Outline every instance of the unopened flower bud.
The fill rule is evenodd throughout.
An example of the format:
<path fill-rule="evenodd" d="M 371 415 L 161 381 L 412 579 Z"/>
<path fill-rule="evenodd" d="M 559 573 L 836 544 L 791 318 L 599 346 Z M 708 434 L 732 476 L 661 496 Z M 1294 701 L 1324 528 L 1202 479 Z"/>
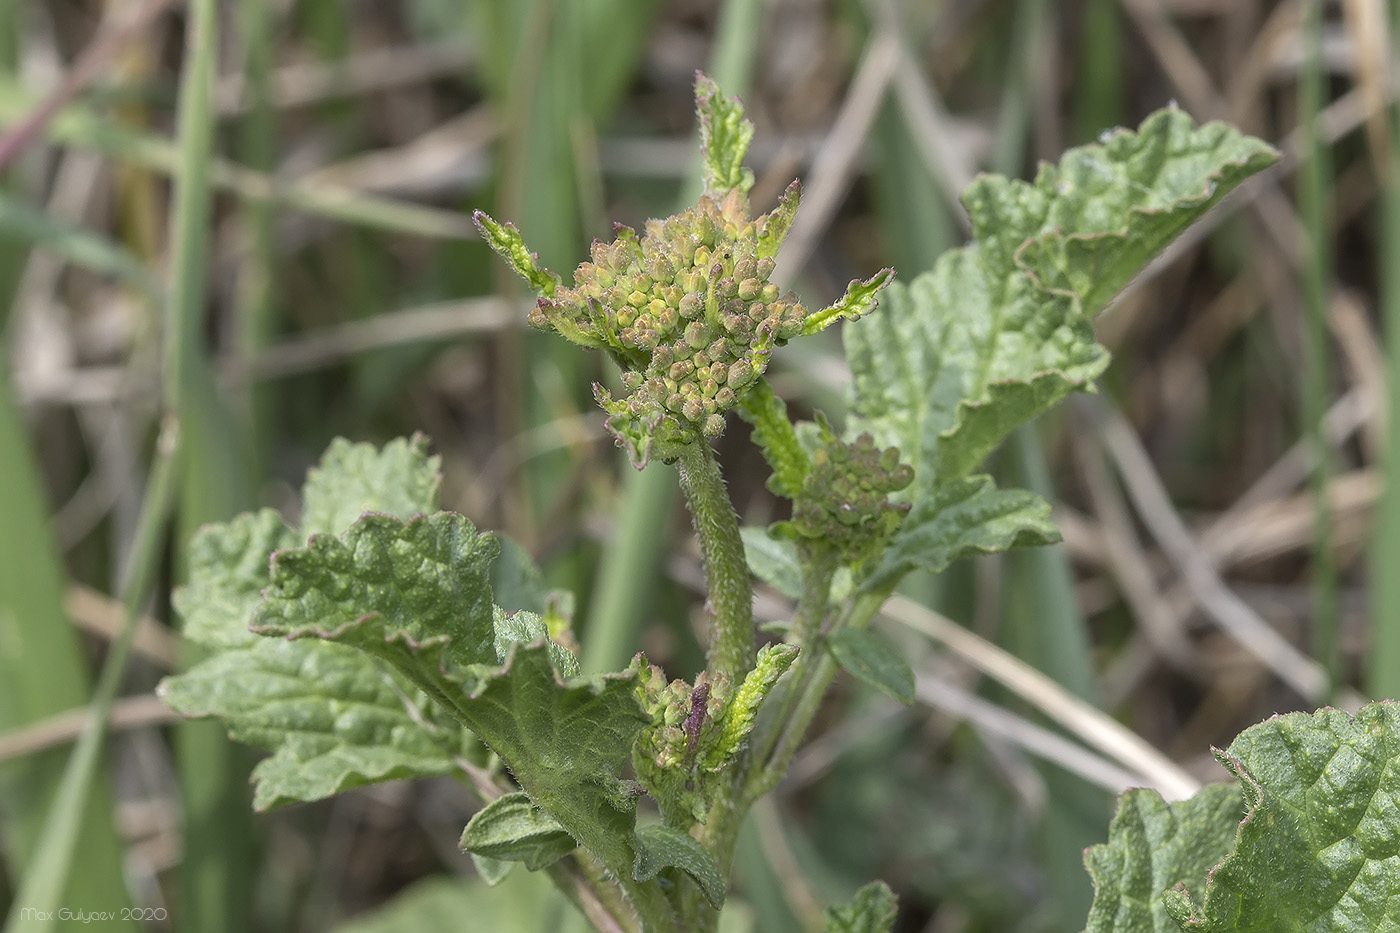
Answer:
<path fill-rule="evenodd" d="M 698 421 L 704 414 L 704 408 L 699 398 L 692 397 L 686 400 L 682 408 L 682 412 L 686 418 L 692 421 Z"/>
<path fill-rule="evenodd" d="M 765 303 L 770 304 L 777 300 L 779 294 L 779 290 L 776 284 L 768 283 L 762 289 L 760 295 L 761 300 Z"/>
<path fill-rule="evenodd" d="M 718 414 L 711 414 L 706 418 L 702 429 L 704 434 L 709 437 L 718 437 L 724 432 L 724 419 L 722 415 Z"/>
<path fill-rule="evenodd" d="M 748 385 L 754 379 L 754 372 L 751 364 L 745 359 L 740 358 L 729 367 L 727 377 L 727 385 L 736 392 Z"/>
<path fill-rule="evenodd" d="M 714 400 L 717 406 L 726 410 L 734 405 L 736 398 L 735 393 L 726 386 L 720 388 L 716 394 Z"/>
<path fill-rule="evenodd" d="M 762 289 L 762 284 L 757 278 L 749 277 L 744 279 L 738 284 L 737 296 L 745 301 L 751 301 L 758 297 Z"/>
<path fill-rule="evenodd" d="M 753 256 L 747 256 L 737 261 L 734 268 L 734 275 L 736 279 L 743 280 L 757 276 L 757 263 Z"/>
<path fill-rule="evenodd" d="M 689 291 L 681 298 L 678 308 L 681 317 L 687 320 L 693 320 L 703 312 L 704 297 L 697 291 Z"/>
<path fill-rule="evenodd" d="M 710 339 L 709 328 L 701 321 L 692 321 L 685 329 L 685 341 L 692 348 L 698 350 L 706 345 Z"/>

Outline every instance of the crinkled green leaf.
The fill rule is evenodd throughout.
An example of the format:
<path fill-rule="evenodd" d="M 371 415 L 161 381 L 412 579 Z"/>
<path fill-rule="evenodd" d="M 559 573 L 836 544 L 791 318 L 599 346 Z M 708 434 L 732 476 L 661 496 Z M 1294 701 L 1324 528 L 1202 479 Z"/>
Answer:
<path fill-rule="evenodd" d="M 228 522 L 204 526 L 191 541 L 188 553 L 190 581 L 173 595 L 174 606 L 183 618 L 183 633 L 186 638 L 209 647 L 229 648 L 248 644 L 256 639 L 248 627 L 268 580 L 271 554 L 276 550 L 294 546 L 301 542 L 275 511 L 265 509 L 255 513 L 245 513 Z"/>
<path fill-rule="evenodd" d="M 327 449 L 318 465 L 309 471 L 303 490 L 303 509 L 301 532 L 303 538 L 316 534 L 341 534 L 366 513 L 380 512 L 406 520 L 416 514 L 431 514 L 437 510 L 440 484 L 439 457 L 427 455 L 428 441 L 423 435 L 416 435 L 411 439 L 395 439 L 381 448 L 336 438 Z"/>
<path fill-rule="evenodd" d="M 809 335 L 817 333 L 839 320 L 855 321 L 874 310 L 877 304 L 876 294 L 894 279 L 893 268 L 886 268 L 864 282 L 855 279 L 849 284 L 843 297 L 835 303 L 805 318 L 802 334 Z"/>
<path fill-rule="evenodd" d="M 845 628 L 834 631 L 826 641 L 826 646 L 840 666 L 861 681 L 906 705 L 911 705 L 914 700 L 915 677 L 907 657 L 885 636 L 875 631 Z"/>
<path fill-rule="evenodd" d="M 530 871 L 544 868 L 573 851 L 577 844 L 553 817 L 533 804 L 525 793 L 511 793 L 496 799 L 477 812 L 468 823 L 461 837 L 460 848 L 475 855 L 499 860 L 523 862 Z"/>
<path fill-rule="evenodd" d="M 262 810 L 292 802 L 318 800 L 355 787 L 393 779 L 443 775 L 455 770 L 454 756 L 461 754 L 466 736 L 460 726 L 430 707 L 419 691 L 378 667 L 370 657 L 347 647 L 326 643 L 255 639 L 248 645 L 218 652 L 184 673 L 165 678 L 158 689 L 163 700 L 176 711 L 191 717 L 219 716 L 233 739 L 274 752 L 254 769 L 255 807 Z"/>
<path fill-rule="evenodd" d="M 676 868 L 686 873 L 695 881 L 711 905 L 717 910 L 721 908 L 726 896 L 726 883 L 713 856 L 694 838 L 684 831 L 661 825 L 652 825 L 637 830 L 633 842 L 636 857 L 633 868 L 633 879 L 640 882 L 652 880 L 663 868 Z"/>
<path fill-rule="evenodd" d="M 1109 842 L 1086 849 L 1085 863 L 1094 881 L 1095 897 L 1084 933 L 1178 933 L 1180 928 L 1167 914 L 1163 899 L 1180 884 L 1187 890 L 1200 891 L 1210 871 L 1232 850 L 1244 808 L 1237 783 L 1209 784 L 1189 800 L 1167 804 L 1155 790 L 1133 789 L 1120 796 L 1117 813 L 1109 829 Z"/>
<path fill-rule="evenodd" d="M 754 132 L 753 124 L 745 118 L 743 106 L 737 97 L 725 97 L 711 78 L 697 71 L 695 93 L 702 155 L 705 193 L 720 198 L 735 187 L 747 194 L 754 182 L 753 173 L 742 165 Z"/>
<path fill-rule="evenodd" d="M 860 888 L 848 904 L 829 908 L 822 912 L 826 923 L 825 933 L 891 933 L 897 917 L 897 899 L 885 882 L 875 881 Z"/>
<path fill-rule="evenodd" d="M 526 282 L 534 293 L 552 298 L 561 283 L 560 277 L 539 264 L 538 254 L 529 250 L 516 226 L 509 222 L 501 224 L 479 209 L 473 213 L 473 221 L 491 248 L 507 262 Z"/>
<path fill-rule="evenodd" d="M 881 445 L 897 444 L 916 471 L 916 490 L 971 474 L 1011 430 L 1076 390 L 1086 390 L 1108 364 L 1107 352 L 1095 342 L 1091 318 L 1149 259 L 1228 192 L 1278 158 L 1270 147 L 1218 123 L 1196 128 L 1185 114 L 1169 109 L 1151 116 L 1137 133 L 1119 131 L 1098 144 L 1069 151 L 1058 166 L 1044 166 L 1033 184 L 984 175 L 965 192 L 975 243 L 943 255 L 932 270 L 907 285 L 886 288 L 880 313 L 845 333 L 854 391 L 851 433 L 869 430 Z"/>
<path fill-rule="evenodd" d="M 1060 534 L 1050 518 L 1050 506 L 1040 496 L 1026 490 L 997 490 L 990 476 L 978 475 L 947 482 L 917 499 L 880 562 L 863 586 L 872 590 L 892 584 L 909 571 L 918 568 L 937 574 L 953 561 L 969 555 L 996 553 L 1014 548 L 1059 542 Z"/>
<path fill-rule="evenodd" d="M 548 811 L 575 838 L 614 871 L 630 870 L 632 855 L 628 845 L 635 816 L 635 797 L 616 776 L 646 718 L 628 674 L 562 679 L 555 647 L 543 638 L 530 644 L 510 643 L 502 666 L 498 650 L 498 620 L 515 635 L 538 634 L 543 623 L 525 612 L 507 616 L 492 606 L 488 581 L 497 546 L 493 536 L 479 534 L 463 516 L 441 513 L 404 522 L 385 515 L 368 514 L 340 538 L 317 536 L 303 549 L 280 552 L 273 565 L 273 579 L 254 623 L 257 631 L 297 638 L 318 637 L 353 646 L 393 666 L 460 719 L 506 763 L 534 804 Z"/>
<path fill-rule="evenodd" d="M 447 671 L 477 665 L 493 667 L 498 663 L 488 574 L 498 549 L 494 536 L 479 534 L 468 520 L 451 512 L 416 517 L 405 523 L 390 515 L 373 513 L 364 516 L 342 536 L 317 535 L 305 547 L 278 552 L 272 564 L 271 583 L 255 616 L 253 629 L 263 634 L 297 637 L 312 635 L 350 645 L 390 663 L 450 709 L 456 688 Z"/>
<path fill-rule="evenodd" d="M 1336 708 L 1277 716 L 1244 731 L 1218 759 L 1241 780 L 1246 816 L 1239 828 L 1235 850 L 1211 872 L 1208 881 L 1166 898 L 1166 910 L 1183 928 L 1204 933 L 1242 933 L 1246 931 L 1400 931 L 1400 703 L 1385 701 L 1366 706 L 1353 717 Z"/>

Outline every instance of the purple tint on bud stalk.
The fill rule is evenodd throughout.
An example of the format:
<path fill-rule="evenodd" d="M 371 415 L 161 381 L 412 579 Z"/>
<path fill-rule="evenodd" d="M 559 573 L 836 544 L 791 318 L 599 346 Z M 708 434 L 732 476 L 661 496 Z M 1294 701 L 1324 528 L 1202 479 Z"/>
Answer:
<path fill-rule="evenodd" d="M 682 728 L 687 738 L 687 759 L 692 759 L 695 753 L 696 745 L 698 741 L 707 716 L 707 705 L 710 689 L 708 681 L 696 685 L 691 694 L 689 711 L 683 724 Z"/>

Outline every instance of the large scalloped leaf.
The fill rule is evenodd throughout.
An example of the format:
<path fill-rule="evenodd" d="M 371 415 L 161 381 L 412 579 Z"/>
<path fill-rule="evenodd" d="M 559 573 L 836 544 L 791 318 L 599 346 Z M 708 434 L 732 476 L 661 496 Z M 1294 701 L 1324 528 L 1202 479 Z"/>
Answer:
<path fill-rule="evenodd" d="M 303 513 L 300 527 L 303 538 L 316 534 L 341 534 L 367 512 L 382 512 L 405 520 L 417 514 L 430 514 L 438 509 L 440 484 L 439 457 L 427 455 L 428 440 L 419 433 L 410 439 L 397 438 L 380 449 L 365 443 L 352 443 L 342 438 L 334 439 L 317 465 L 309 471 L 303 489 Z"/>
<path fill-rule="evenodd" d="M 871 591 L 892 584 L 914 568 L 938 573 L 960 557 L 1005 551 L 1014 548 L 1059 542 L 1059 531 L 1050 519 L 1050 505 L 1039 496 L 1026 490 L 997 490 L 990 476 L 978 475 L 946 482 L 917 499 L 878 565 L 863 585 Z"/>
<path fill-rule="evenodd" d="M 258 512 L 239 515 L 230 522 L 204 526 L 192 539 L 189 548 L 189 583 L 175 592 L 172 603 L 183 618 L 183 635 L 207 647 L 228 648 L 249 644 L 257 639 L 248 627 L 269 578 L 269 560 L 273 551 L 300 543 L 298 537 L 272 509 L 263 509 Z"/>
<path fill-rule="evenodd" d="M 1010 431 L 1074 391 L 1087 389 L 1108 364 L 1107 352 L 1094 341 L 1091 318 L 1153 255 L 1239 183 L 1277 159 L 1270 147 L 1218 123 L 1196 128 L 1184 113 L 1167 109 L 1147 119 L 1138 133 L 1118 131 L 1099 144 L 1069 151 L 1057 166 L 1044 166 L 1033 184 L 983 175 L 963 195 L 973 223 L 975 243 L 943 255 L 933 269 L 907 285 L 887 288 L 879 315 L 845 333 L 854 391 L 851 433 L 869 430 L 881 444 L 897 444 L 916 470 L 916 489 L 971 474 Z"/>
<path fill-rule="evenodd" d="M 1277 716 L 1246 730 L 1217 758 L 1240 779 L 1248 814 L 1240 826 L 1236 849 L 1211 874 L 1201 905 L 1199 895 L 1168 898 L 1166 908 L 1183 928 L 1208 933 L 1259 931 L 1400 931 L 1400 703 L 1386 701 L 1366 706 L 1353 717 L 1336 708 Z"/>
<path fill-rule="evenodd" d="M 1334 709 L 1277 716 L 1244 731 L 1219 758 L 1240 780 L 1233 807 L 1217 796 L 1226 792 L 1208 789 L 1189 802 L 1167 807 L 1147 792 L 1136 792 L 1129 817 L 1121 808 L 1108 844 L 1092 848 L 1087 857 L 1097 888 L 1088 933 L 1148 933 L 1176 928 L 1204 933 L 1372 931 L 1400 931 L 1400 703 L 1386 701 L 1365 706 L 1355 717 Z"/>
<path fill-rule="evenodd" d="M 261 811 L 291 802 L 318 800 L 355 787 L 386 780 L 452 773 L 468 739 L 460 726 L 431 708 L 419 690 L 380 669 L 371 658 L 350 648 L 332 644 L 254 639 L 248 645 L 218 652 L 185 673 L 163 679 L 158 694 L 170 707 L 187 716 L 219 716 L 233 739 L 274 752 L 254 769 L 255 807 Z"/>
<path fill-rule="evenodd" d="M 1190 799 L 1169 804 L 1153 789 L 1133 789 L 1121 795 L 1106 844 L 1094 846 L 1085 851 L 1085 864 L 1094 881 L 1095 897 L 1084 933 L 1178 933 L 1180 927 L 1168 917 L 1163 902 L 1165 895 L 1178 885 L 1198 889 L 1212 868 L 1231 851 L 1244 809 L 1238 786 L 1234 782 L 1208 785 Z"/>
<path fill-rule="evenodd" d="M 273 564 L 273 581 L 255 618 L 255 631 L 295 638 L 318 637 L 353 646 L 393 666 L 451 712 L 506 762 L 533 804 L 549 812 L 574 839 L 594 852 L 614 872 L 630 871 L 633 854 L 628 844 L 635 818 L 635 798 L 617 776 L 637 732 L 648 720 L 636 697 L 630 674 L 561 678 L 558 648 L 544 639 L 523 645 L 516 638 L 542 632 L 543 621 L 525 612 L 509 617 L 492 606 L 488 575 L 497 550 L 494 537 L 481 534 L 461 515 L 441 513 L 404 522 L 385 515 L 367 514 L 342 537 L 316 536 L 305 548 L 280 552 Z"/>

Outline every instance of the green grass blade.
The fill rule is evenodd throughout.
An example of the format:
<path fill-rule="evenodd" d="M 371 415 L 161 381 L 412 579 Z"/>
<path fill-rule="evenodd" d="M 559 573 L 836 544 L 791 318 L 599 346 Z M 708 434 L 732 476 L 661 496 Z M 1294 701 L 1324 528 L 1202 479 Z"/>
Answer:
<path fill-rule="evenodd" d="M 44 506 L 46 496 L 30 454 L 28 434 L 10 397 L 8 374 L 0 365 L 0 475 L 4 476 L 9 503 L 0 514 L 0 643 L 0 731 L 8 731 L 86 703 L 88 691 L 82 650 L 62 607 L 65 573 Z M 112 821 L 112 799 L 104 779 L 94 780 L 84 796 L 76 797 L 74 819 L 84 827 L 84 846 L 73 858 L 71 875 L 55 879 L 60 904 L 121 907 L 132 906 L 121 873 L 121 849 Z M 28 878 L 35 863 L 46 812 L 53 812 L 56 797 L 53 790 L 63 774 L 66 751 L 58 749 L 0 764 L 0 807 L 6 815 L 0 826 L 9 869 Z M 20 894 L 12 909 L 41 906 Z M 135 924 L 116 926 L 135 929 Z"/>
<path fill-rule="evenodd" d="M 1381 224 L 1382 238 L 1378 263 L 1381 273 L 1381 304 L 1384 317 L 1385 349 L 1389 367 L 1388 390 L 1389 428 L 1387 432 L 1383 466 L 1386 481 L 1376 520 L 1370 570 L 1371 613 L 1371 648 L 1367 655 L 1366 687 L 1372 698 L 1400 698 L 1400 572 L 1400 495 L 1400 429 L 1400 320 L 1400 107 L 1389 111 L 1393 135 L 1388 172 L 1377 172 L 1384 177 Z M 1391 19 L 1394 41 L 1400 41 L 1400 11 L 1393 11 Z"/>
<path fill-rule="evenodd" d="M 207 168 L 214 187 L 249 200 L 276 203 L 293 210 L 387 232 L 406 233 L 430 238 L 471 239 L 477 235 L 467 214 L 441 210 L 315 182 L 278 182 L 264 174 L 216 157 Z M 71 105 L 57 115 L 48 126 L 48 140 L 54 144 L 88 150 L 169 175 L 177 174 L 181 156 L 177 145 L 154 134 L 137 132 L 103 119 L 82 105 Z M 34 96 L 10 79 L 0 81 L 0 127 L 22 119 L 35 104 Z"/>
<path fill-rule="evenodd" d="M 105 660 L 89 708 L 89 716 L 66 765 L 46 817 L 33 859 L 25 874 L 5 925 L 5 933 L 47 933 L 53 926 L 84 832 L 84 803 L 98 774 L 107 717 L 120 686 L 141 606 L 152 588 L 161 554 L 165 522 L 177 482 L 179 463 L 178 427 L 168 420 L 158 442 L 158 454 L 147 488 L 132 549 L 132 570 L 123 588 L 123 625 Z"/>
<path fill-rule="evenodd" d="M 1318 122 L 1328 79 L 1321 60 L 1323 0 L 1310 0 L 1305 5 L 1306 55 L 1299 88 L 1299 125 L 1306 141 L 1306 154 L 1298 178 L 1300 210 L 1309 244 L 1304 257 L 1303 284 L 1305 317 L 1303 399 L 1304 433 L 1317 454 L 1317 464 L 1311 475 L 1309 485 L 1316 516 L 1312 560 L 1315 656 L 1328 675 L 1329 694 L 1336 689 L 1341 671 L 1341 653 L 1338 632 L 1340 614 L 1337 567 L 1333 547 L 1332 517 L 1328 489 L 1335 468 L 1323 421 L 1329 404 L 1330 384 L 1328 306 L 1332 286 L 1331 185 L 1331 156 Z"/>

